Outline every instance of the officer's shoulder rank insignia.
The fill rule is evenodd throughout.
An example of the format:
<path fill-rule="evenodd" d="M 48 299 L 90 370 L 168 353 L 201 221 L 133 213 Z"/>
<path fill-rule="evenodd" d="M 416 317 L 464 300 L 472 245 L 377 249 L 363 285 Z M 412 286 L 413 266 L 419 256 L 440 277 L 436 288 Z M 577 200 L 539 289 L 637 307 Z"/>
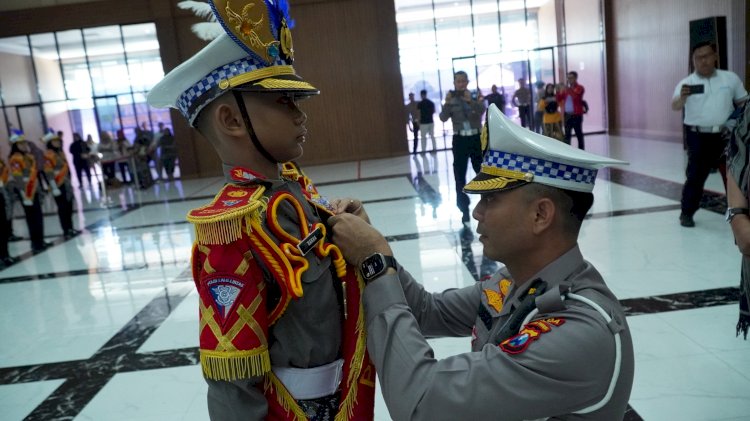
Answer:
<path fill-rule="evenodd" d="M 505 352 L 509 354 L 519 354 L 525 351 L 533 341 L 540 339 L 541 335 L 552 330 L 552 327 L 558 327 L 565 323 L 565 318 L 546 318 L 531 322 L 525 325 L 518 334 L 511 337 L 500 343 L 499 347 Z"/>
<path fill-rule="evenodd" d="M 266 187 L 257 184 L 247 185 L 226 184 L 210 204 L 191 210 L 187 216 L 187 220 L 195 225 L 196 233 L 196 240 L 201 244 L 227 244 L 237 240 L 242 237 L 243 229 L 250 230 L 250 221 L 260 219 L 266 203 L 261 199 Z"/>
<path fill-rule="evenodd" d="M 493 288 L 487 288 L 483 289 L 486 299 L 487 305 L 493 309 L 498 313 L 503 309 L 504 301 L 508 294 L 511 285 L 511 281 L 505 278 L 503 278 L 498 282 L 496 291 L 493 284 Z"/>

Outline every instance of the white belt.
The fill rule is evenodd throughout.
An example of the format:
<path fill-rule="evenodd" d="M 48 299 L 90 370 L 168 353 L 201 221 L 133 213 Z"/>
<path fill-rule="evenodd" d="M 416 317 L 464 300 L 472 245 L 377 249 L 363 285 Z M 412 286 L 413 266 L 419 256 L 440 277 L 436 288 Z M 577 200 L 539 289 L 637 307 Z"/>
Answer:
<path fill-rule="evenodd" d="M 459 133 L 460 136 L 471 136 L 476 135 L 479 133 L 478 129 L 473 129 L 469 130 L 460 130 Z"/>
<path fill-rule="evenodd" d="M 305 369 L 289 367 L 272 367 L 272 370 L 290 393 L 297 400 L 303 400 L 314 399 L 331 395 L 337 391 L 343 375 L 343 359 L 339 359 L 331 363 L 317 367 Z"/>
<path fill-rule="evenodd" d="M 689 130 L 700 133 L 717 133 L 721 132 L 722 126 L 720 125 L 717 125 L 713 126 L 688 126 Z"/>

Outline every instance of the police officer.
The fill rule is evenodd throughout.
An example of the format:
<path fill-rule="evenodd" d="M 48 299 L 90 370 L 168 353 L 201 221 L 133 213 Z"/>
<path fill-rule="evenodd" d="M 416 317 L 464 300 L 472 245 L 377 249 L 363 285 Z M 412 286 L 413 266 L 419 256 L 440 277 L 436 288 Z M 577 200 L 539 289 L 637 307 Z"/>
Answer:
<path fill-rule="evenodd" d="M 633 345 L 623 310 L 595 268 L 582 257 L 576 241 L 582 221 L 593 201 L 592 191 L 597 168 L 622 162 L 588 153 L 516 126 L 494 106 L 489 107 L 489 143 L 480 173 L 464 189 L 482 197 L 473 212 L 485 255 L 506 265 L 492 278 L 464 288 L 429 294 L 396 262 L 385 239 L 361 218 L 344 213 L 330 219 L 336 242 L 349 260 L 361 263 L 362 274 L 368 284 L 364 296 L 368 335 L 368 349 L 376 367 L 384 398 L 394 420 L 510 419 L 539 419 L 622 420 L 633 383 Z M 425 336 L 467 336 L 472 335 L 472 351 L 436 361 Z"/>
<path fill-rule="evenodd" d="M 31 242 L 32 252 L 37 253 L 41 252 L 52 245 L 44 241 L 44 223 L 41 205 L 41 192 L 40 181 L 41 177 L 36 158 L 23 132 L 17 130 L 10 136 L 11 148 L 11 153 L 9 161 L 11 175 L 16 193 L 22 201 Z"/>
<path fill-rule="evenodd" d="M 73 227 L 73 202 L 74 198 L 69 167 L 62 149 L 62 139 L 56 134 L 50 130 L 42 139 L 47 148 L 44 155 L 44 171 L 57 205 L 59 218 L 64 237 L 68 239 L 80 233 L 80 232 Z"/>

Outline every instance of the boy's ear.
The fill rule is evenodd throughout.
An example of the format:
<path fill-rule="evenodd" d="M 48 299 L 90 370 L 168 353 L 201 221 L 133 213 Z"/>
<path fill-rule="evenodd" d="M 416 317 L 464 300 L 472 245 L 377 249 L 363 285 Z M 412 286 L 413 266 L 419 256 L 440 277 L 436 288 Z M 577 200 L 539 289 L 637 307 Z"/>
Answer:
<path fill-rule="evenodd" d="M 234 137 L 240 136 L 244 136 L 246 132 L 239 110 L 235 107 L 227 103 L 223 102 L 218 104 L 214 109 L 211 116 L 216 130 L 223 134 Z"/>

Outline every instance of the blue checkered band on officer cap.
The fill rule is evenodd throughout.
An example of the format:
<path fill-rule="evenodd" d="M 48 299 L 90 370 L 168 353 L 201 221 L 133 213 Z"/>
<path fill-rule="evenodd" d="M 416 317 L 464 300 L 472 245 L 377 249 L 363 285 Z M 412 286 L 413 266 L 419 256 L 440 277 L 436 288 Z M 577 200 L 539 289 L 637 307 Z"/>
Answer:
<path fill-rule="evenodd" d="M 492 167 L 505 169 L 527 173 L 531 173 L 536 177 L 544 177 L 554 179 L 567 180 L 585 184 L 594 184 L 598 170 L 594 169 L 584 168 L 566 164 L 505 152 L 490 150 L 485 155 L 483 164 Z"/>
<path fill-rule="evenodd" d="M 481 194 L 515 188 L 527 183 L 537 183 L 572 191 L 591 192 L 599 169 L 612 165 L 626 165 L 626 162 L 597 155 L 573 147 L 555 139 L 527 130 L 514 123 L 493 104 L 488 110 L 488 124 L 482 138 L 484 152 L 483 165 L 477 176 L 464 187 L 464 192 Z"/>

